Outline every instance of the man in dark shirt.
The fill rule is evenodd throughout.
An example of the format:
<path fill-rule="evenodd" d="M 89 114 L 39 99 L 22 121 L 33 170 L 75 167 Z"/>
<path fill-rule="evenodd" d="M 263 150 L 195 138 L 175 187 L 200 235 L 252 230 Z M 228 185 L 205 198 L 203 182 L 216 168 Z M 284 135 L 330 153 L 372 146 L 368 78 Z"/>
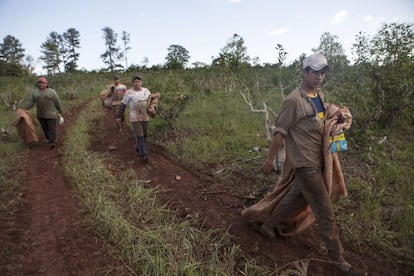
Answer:
<path fill-rule="evenodd" d="M 37 114 L 36 116 L 41 126 L 43 131 L 46 138 L 49 142 L 51 148 L 54 148 L 56 143 L 56 127 L 57 119 L 63 115 L 63 111 L 61 103 L 57 93 L 54 89 L 49 88 L 48 84 L 48 80 L 44 77 L 40 77 L 38 80 L 37 85 L 38 88 L 34 90 L 29 98 L 28 104 L 25 109 L 31 109 L 36 103 Z"/>

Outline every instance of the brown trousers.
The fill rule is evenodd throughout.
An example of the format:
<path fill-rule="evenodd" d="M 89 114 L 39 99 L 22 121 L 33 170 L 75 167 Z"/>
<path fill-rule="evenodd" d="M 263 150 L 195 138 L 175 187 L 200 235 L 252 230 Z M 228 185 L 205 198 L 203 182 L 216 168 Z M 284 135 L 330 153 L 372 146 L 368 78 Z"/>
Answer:
<path fill-rule="evenodd" d="M 279 224 L 290 217 L 299 214 L 309 203 L 315 215 L 319 225 L 319 231 L 322 238 L 326 244 L 328 251 L 328 255 L 334 260 L 338 260 L 343 253 L 343 248 L 338 233 L 331 201 L 326 188 L 324 178 L 320 167 L 305 167 L 296 169 L 295 178 L 291 188 L 287 194 L 273 210 L 271 215 L 264 225 L 270 228 L 277 228 Z"/>

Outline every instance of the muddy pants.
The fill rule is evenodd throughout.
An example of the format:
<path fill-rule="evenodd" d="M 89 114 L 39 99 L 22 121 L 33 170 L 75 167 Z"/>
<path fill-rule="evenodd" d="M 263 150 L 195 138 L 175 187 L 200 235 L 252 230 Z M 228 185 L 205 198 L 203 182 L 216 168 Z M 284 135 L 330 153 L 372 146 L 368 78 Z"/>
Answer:
<path fill-rule="evenodd" d="M 55 143 L 56 141 L 56 125 L 57 119 L 53 119 L 37 118 L 40 124 L 46 138 L 49 142 L 50 143 Z"/>
<path fill-rule="evenodd" d="M 140 156 L 144 157 L 148 155 L 145 145 L 144 141 L 147 136 L 148 130 L 148 121 L 143 121 L 139 122 L 131 122 L 132 126 L 134 135 L 136 139 L 136 149 Z"/>
<path fill-rule="evenodd" d="M 112 105 L 112 109 L 114 113 L 115 119 L 116 117 L 117 111 L 119 107 L 119 105 Z M 121 117 L 121 122 L 124 122 L 125 120 L 125 114 L 123 111 Z"/>
<path fill-rule="evenodd" d="M 343 248 L 338 233 L 334 217 L 334 213 L 331 201 L 326 188 L 322 172 L 319 167 L 306 167 L 296 169 L 294 182 L 290 190 L 275 208 L 274 208 L 270 217 L 264 224 L 270 228 L 277 228 L 277 226 L 291 216 L 300 213 L 309 204 L 317 219 L 320 234 L 327 247 L 329 257 L 336 261 L 343 253 Z"/>

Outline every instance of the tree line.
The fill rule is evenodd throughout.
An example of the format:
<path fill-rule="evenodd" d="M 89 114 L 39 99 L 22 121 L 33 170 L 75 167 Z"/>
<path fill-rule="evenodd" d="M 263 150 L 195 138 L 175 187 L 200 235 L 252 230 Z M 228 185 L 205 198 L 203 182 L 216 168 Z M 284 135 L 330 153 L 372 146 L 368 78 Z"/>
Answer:
<path fill-rule="evenodd" d="M 70 28 L 62 34 L 53 31 L 49 34 L 44 43 L 40 46 L 42 54 L 39 59 L 45 64 L 41 67 L 49 74 L 70 73 L 78 71 L 78 67 L 80 43 L 80 32 L 74 28 Z M 34 70 L 34 59 L 31 55 L 25 56 L 25 50 L 19 40 L 12 35 L 6 35 L 0 45 L 0 76 L 18 76 L 24 74 L 32 74 Z M 121 32 L 121 44 L 118 43 L 118 35 L 114 30 L 109 27 L 102 28 L 105 47 L 105 52 L 99 55 L 105 65 L 104 71 L 111 71 L 109 72 L 132 70 L 140 69 L 138 65 L 132 65 L 128 66 L 127 54 L 130 49 L 130 34 L 125 31 Z M 212 65 L 228 65 L 235 69 L 239 68 L 242 63 L 248 63 L 250 59 L 247 54 L 247 48 L 244 44 L 244 39 L 237 34 L 234 34 L 217 58 L 212 61 Z M 187 65 L 190 59 L 189 51 L 180 45 L 172 44 L 167 49 L 167 55 L 165 59 L 165 63 L 162 67 L 168 69 L 184 69 Z M 208 65 L 200 62 L 196 62 L 192 64 L 195 68 L 207 66 Z M 149 59 L 144 58 L 142 68 L 146 68 Z M 161 66 L 152 66 L 157 70 Z"/>
<path fill-rule="evenodd" d="M 401 117 L 408 123 L 414 123 L 413 109 L 414 101 L 414 36 L 413 23 L 384 23 L 372 37 L 362 32 L 355 35 L 355 41 L 352 46 L 353 62 L 349 61 L 338 36 L 326 32 L 321 35 L 319 45 L 311 49 L 326 56 L 330 65 L 330 72 L 325 87 L 336 100 L 352 108 L 357 118 L 353 124 L 360 126 L 362 133 L 378 123 L 387 127 Z M 258 79 L 263 72 L 267 72 L 280 93 L 289 92 L 299 80 L 295 76 L 299 76 L 298 70 L 306 55 L 302 54 L 290 64 L 285 64 L 288 53 L 282 44 L 275 44 L 275 64 L 259 64 L 258 58 L 251 58 L 247 53 L 247 48 L 243 38 L 235 33 L 220 51 L 217 57 L 212 57 L 211 65 L 198 62 L 191 64 L 194 71 L 207 76 L 221 74 L 218 70 L 227 69 L 240 75 L 254 76 Z M 141 66 L 128 64 L 127 55 L 131 49 L 129 35 L 125 30 L 121 34 L 121 44 L 118 40 L 118 34 L 108 27 L 102 28 L 105 47 L 105 52 L 100 56 L 105 66 L 101 72 L 134 72 L 145 69 L 154 70 L 178 70 L 187 68 L 190 57 L 189 52 L 181 45 L 173 44 L 168 47 L 164 65 L 157 65 L 150 68 L 146 68 L 146 62 Z M 78 67 L 80 43 L 80 34 L 74 27 L 61 34 L 52 31 L 41 46 L 42 54 L 41 59 L 48 74 L 69 73 L 79 71 Z M 19 40 L 8 34 L 0 45 L 0 76 L 22 76 L 33 72 L 33 58 L 25 55 L 25 50 Z"/>
<path fill-rule="evenodd" d="M 413 25 L 406 23 L 392 23 L 383 25 L 379 32 L 371 39 L 365 34 L 361 32 L 356 35 L 356 41 L 353 46 L 354 63 L 371 63 L 388 55 L 389 60 L 401 55 L 412 55 L 413 41 Z M 70 28 L 62 34 L 52 31 L 41 45 L 41 53 L 40 60 L 44 63 L 43 67 L 48 74 L 67 73 L 78 71 L 78 67 L 80 43 L 80 32 L 74 28 Z M 118 34 L 109 27 L 102 28 L 105 47 L 105 52 L 100 55 L 105 67 L 102 71 L 123 71 L 140 69 L 139 65 L 128 65 L 127 55 L 130 48 L 130 34 L 125 31 L 121 32 L 121 43 L 118 42 Z M 0 45 L 0 75 L 11 75 L 32 74 L 34 69 L 34 59 L 31 55 L 25 56 L 25 50 L 19 40 L 11 35 L 6 35 Z M 213 57 L 210 65 L 199 62 L 191 64 L 195 68 L 210 66 L 228 67 L 236 71 L 244 66 L 259 66 L 259 59 L 248 57 L 247 48 L 242 37 L 235 33 L 221 50 L 217 57 Z M 339 70 L 350 63 L 346 56 L 342 45 L 339 41 L 339 37 L 326 32 L 322 34 L 319 47 L 311 50 L 315 52 L 321 52 L 326 56 L 332 65 L 332 70 Z M 170 69 L 184 69 L 188 64 L 190 57 L 188 50 L 181 45 L 173 44 L 167 48 L 167 54 L 163 68 Z M 281 44 L 276 44 L 275 60 L 282 66 L 288 54 Z M 391 49 L 385 48 L 384 43 L 391 43 L 395 44 Z M 146 68 L 149 59 L 144 58 L 142 68 Z M 399 40 L 391 42 L 394 38 Z"/>
<path fill-rule="evenodd" d="M 324 54 L 329 62 L 331 75 L 326 85 L 335 84 L 330 91 L 336 91 L 336 97 L 346 103 L 357 103 L 364 114 L 370 114 L 362 124 L 369 125 L 369 120 L 382 122 L 387 125 L 400 115 L 410 116 L 412 112 L 414 77 L 414 36 L 413 23 L 384 23 L 376 34 L 371 37 L 362 32 L 357 33 L 352 48 L 353 64 L 348 59 L 338 36 L 326 32 L 321 35 L 319 46 L 311 50 Z M 247 48 L 243 38 L 235 33 L 220 51 L 217 57 L 213 57 L 211 64 L 207 64 L 196 62 L 192 64 L 192 68 L 225 68 L 235 72 L 257 68 L 272 68 L 276 80 L 282 94 L 287 90 L 291 89 L 288 84 L 292 82 L 292 76 L 298 74 L 292 70 L 297 70 L 305 57 L 304 53 L 289 65 L 284 64 L 288 53 L 280 43 L 275 45 L 275 64 L 259 64 L 258 58 L 251 58 L 247 53 Z M 145 69 L 161 70 L 159 69 L 176 70 L 187 68 L 190 57 L 189 52 L 181 45 L 173 44 L 168 47 L 164 65 L 147 68 L 145 62 L 143 66 L 133 65 L 128 65 L 127 58 L 128 51 L 131 50 L 129 33 L 122 31 L 120 44 L 118 40 L 118 34 L 108 27 L 102 28 L 105 47 L 105 52 L 99 55 L 105 65 L 102 72 L 129 71 L 135 71 Z M 79 71 L 78 67 L 80 43 L 80 33 L 75 28 L 70 28 L 62 34 L 52 31 L 40 46 L 42 55 L 40 59 L 44 62 L 44 68 L 48 74 L 69 73 Z M 19 76 L 32 73 L 34 69 L 33 63 L 34 59 L 30 56 L 25 56 L 25 50 L 19 40 L 11 35 L 7 35 L 0 45 L 0 76 Z"/>

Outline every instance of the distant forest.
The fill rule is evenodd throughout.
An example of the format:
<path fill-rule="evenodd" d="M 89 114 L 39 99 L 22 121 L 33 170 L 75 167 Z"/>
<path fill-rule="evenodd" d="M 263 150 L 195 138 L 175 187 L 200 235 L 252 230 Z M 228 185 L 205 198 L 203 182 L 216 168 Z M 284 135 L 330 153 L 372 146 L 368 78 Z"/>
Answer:
<path fill-rule="evenodd" d="M 275 44 L 275 58 L 276 64 L 259 64 L 259 59 L 248 55 L 246 46 L 243 38 L 237 34 L 233 35 L 226 43 L 217 56 L 212 58 L 211 64 L 196 62 L 189 64 L 190 53 L 184 46 L 173 44 L 167 48 L 167 53 L 164 65 L 154 65 L 148 69 L 148 59 L 144 58 L 141 64 L 128 64 L 128 53 L 131 49 L 129 32 L 124 31 L 120 34 L 115 33 L 111 27 L 103 27 L 103 33 L 105 52 L 100 55 L 104 66 L 99 72 L 123 72 L 146 69 L 160 70 L 165 69 L 182 69 L 212 67 L 224 67 L 236 71 L 244 67 L 270 66 L 274 65 L 285 66 L 285 61 L 289 51 L 280 44 Z M 323 53 L 335 69 L 353 65 L 368 64 L 381 66 L 388 63 L 399 61 L 403 58 L 411 59 L 413 55 L 413 40 L 414 32 L 412 23 L 385 23 L 373 37 L 361 32 L 355 35 L 355 41 L 352 47 L 352 62 L 346 57 L 344 49 L 337 36 L 327 32 L 322 34 L 320 40 L 320 45 L 311 51 Z M 78 64 L 80 58 L 81 38 L 80 32 L 74 28 L 70 28 L 61 34 L 52 31 L 41 45 L 41 56 L 37 59 L 30 55 L 25 55 L 25 49 L 18 39 L 11 34 L 4 37 L 0 47 L 0 76 L 13 76 L 32 75 L 36 64 L 40 62 L 43 64 L 42 68 L 50 75 L 62 73 L 72 73 L 80 70 Z M 303 60 L 302 54 L 293 63 Z"/>

